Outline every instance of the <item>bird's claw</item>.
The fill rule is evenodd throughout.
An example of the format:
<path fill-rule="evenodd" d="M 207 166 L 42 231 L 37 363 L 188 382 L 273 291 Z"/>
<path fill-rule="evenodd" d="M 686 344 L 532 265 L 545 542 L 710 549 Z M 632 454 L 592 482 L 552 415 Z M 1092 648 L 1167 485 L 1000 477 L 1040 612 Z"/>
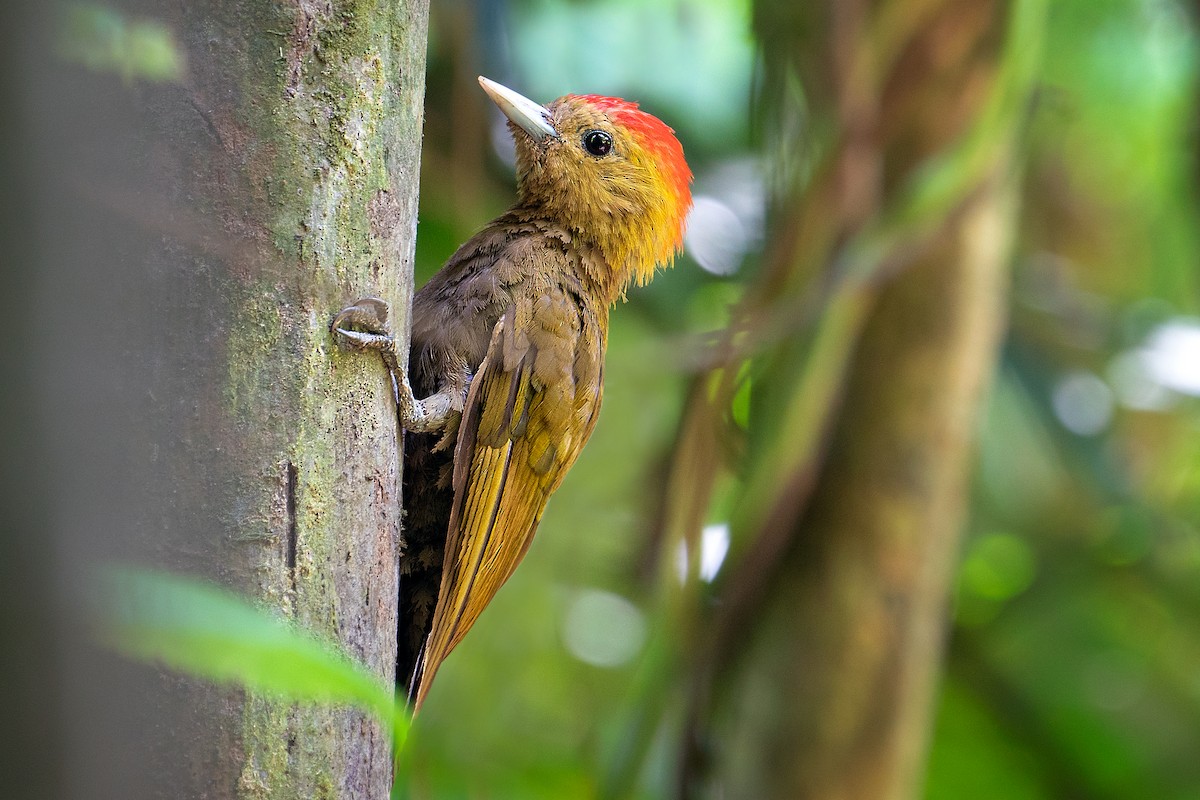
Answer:
<path fill-rule="evenodd" d="M 367 350 L 371 349 L 382 350 L 394 348 L 394 339 L 390 335 L 366 333 L 335 326 L 334 331 L 345 344 L 358 349 Z"/>
<path fill-rule="evenodd" d="M 390 374 L 401 425 L 407 430 L 418 432 L 430 432 L 443 429 L 452 411 L 461 411 L 461 403 L 457 410 L 444 393 L 436 394 L 425 400 L 417 400 L 414 396 L 393 335 L 387 326 L 388 308 L 386 301 L 373 297 L 365 297 L 339 312 L 331 322 L 330 328 L 334 338 L 344 345 L 356 350 L 373 350 L 379 352 Z"/>
<path fill-rule="evenodd" d="M 338 340 L 354 349 L 388 351 L 394 350 L 395 343 L 387 324 L 388 314 L 388 306 L 386 302 L 376 297 L 364 297 L 338 313 L 331 324 L 331 331 Z"/>

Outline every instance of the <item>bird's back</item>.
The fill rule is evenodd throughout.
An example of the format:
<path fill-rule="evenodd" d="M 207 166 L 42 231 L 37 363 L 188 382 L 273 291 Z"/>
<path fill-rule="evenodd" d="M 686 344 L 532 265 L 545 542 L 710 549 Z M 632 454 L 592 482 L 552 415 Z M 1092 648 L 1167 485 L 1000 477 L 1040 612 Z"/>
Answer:
<path fill-rule="evenodd" d="M 510 327 L 519 315 L 531 331 L 511 330 L 519 339 L 529 334 L 542 339 L 540 370 L 574 386 L 580 368 L 596 396 L 590 402 L 588 423 L 581 439 L 587 439 L 599 405 L 599 384 L 609 309 L 587 290 L 588 272 L 599 269 L 588 250 L 577 247 L 569 233 L 525 209 L 507 212 L 463 245 L 414 298 L 409 374 L 417 397 L 428 396 L 451 385 L 464 394 L 486 355 L 498 322 L 507 315 Z M 401 565 L 397 681 L 408 688 L 417 684 L 422 649 L 430 631 L 442 581 L 446 541 L 454 498 L 452 483 L 458 437 L 458 425 L 441 433 L 405 433 L 404 497 L 405 517 L 405 550 Z M 583 440 L 572 443 L 565 464 L 573 461 Z M 583 358 L 578 353 L 582 331 L 586 331 Z M 538 382 L 538 391 L 544 390 L 552 380 Z M 518 308 L 538 311 L 517 314 Z"/>

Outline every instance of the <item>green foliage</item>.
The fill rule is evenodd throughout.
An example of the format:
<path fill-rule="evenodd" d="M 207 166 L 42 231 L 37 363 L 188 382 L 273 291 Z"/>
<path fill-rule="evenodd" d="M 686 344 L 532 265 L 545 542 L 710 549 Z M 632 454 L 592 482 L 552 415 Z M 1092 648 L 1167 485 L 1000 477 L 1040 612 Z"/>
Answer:
<path fill-rule="evenodd" d="M 988 116 L 947 156 L 911 176 L 907 200 L 867 232 L 847 266 L 870 265 L 912 230 L 933 224 L 1003 147 L 1016 147 L 1025 166 L 1007 342 L 981 421 L 969 527 L 964 544 L 926 792 L 929 798 L 1194 797 L 1200 788 L 1197 732 L 1200 728 L 1200 528 L 1200 404 L 1194 396 L 1157 388 L 1140 401 L 1125 372 L 1158 324 L 1195 316 L 1200 308 L 1200 209 L 1196 205 L 1197 33 L 1194 10 L 1175 0 L 1056 0 L 1010 4 L 1020 49 L 1010 53 Z M 427 796 L 522 796 L 528 782 L 551 774 L 579 779 L 640 764 L 616 779 L 632 797 L 667 797 L 673 788 L 676 686 L 648 674 L 675 666 L 656 635 L 633 663 L 605 670 L 580 663 L 564 644 L 565 607 L 578 586 L 604 588 L 639 601 L 652 631 L 668 630 L 647 578 L 675 574 L 649 565 L 661 553 L 651 499 L 663 486 L 663 459 L 695 358 L 684 335 L 724 327 L 751 270 L 717 280 L 686 257 L 614 313 L 605 405 L 594 439 L 552 503 L 529 557 L 448 664 L 418 724 Z M 746 153 L 752 70 L 746 3 L 531 0 L 512 4 L 511 84 L 543 99 L 568 91 L 616 92 L 645 101 L 679 131 L 701 192 L 724 199 L 721 171 Z M 1109 415 L 1087 434 L 1072 430 L 1064 419 L 1081 401 L 1059 396 L 1068 377 L 1087 374 Z M 442 259 L 484 216 L 445 205 L 423 207 L 422 231 L 438 232 Z M 819 385 L 838 348 L 808 351 L 810 385 Z M 485 176 L 493 211 L 511 199 L 511 175 Z M 750 380 L 739 380 L 732 412 L 743 428 L 752 409 Z M 728 520 L 735 504 L 718 488 L 707 521 Z M 806 439 L 800 426 L 772 440 L 791 456 Z M 788 135 L 832 136 L 802 116 L 784 129 Z M 1023 120 L 1018 141 L 998 141 L 995 135 L 1014 118 Z M 453 100 L 431 94 L 431 115 L 453 116 Z M 694 37 L 716 20 L 728 41 Z M 442 50 L 447 63 L 477 54 Z M 767 183 L 787 165 L 769 164 Z M 1032 83 L 1035 103 L 1019 103 Z M 1044 12 L 1044 29 L 1029 27 Z"/>
<path fill-rule="evenodd" d="M 684 118 L 692 125 L 688 151 L 698 146 L 719 151 L 746 135 L 748 124 L 746 91 L 752 71 L 752 43 L 748 32 L 749 3 L 744 0 L 656 0 L 607 0 L 583 3 L 527 2 L 515 4 L 513 59 L 531 96 L 548 99 L 586 87 L 589 92 L 622 96 L 635 94 L 649 110 L 674 120 Z M 703 64 L 701 81 L 688 67 Z"/>
<path fill-rule="evenodd" d="M 1157 385 L 1139 368 L 1156 325 L 1187 320 L 1200 307 L 1195 162 L 1197 32 L 1185 6 L 1164 0 L 1068 0 L 1051 4 L 1044 72 L 1027 148 L 1029 166 L 1008 348 L 983 421 L 972 525 L 961 569 L 947 683 L 934 742 L 928 796 L 1189 798 L 1200 789 L 1200 771 L 1188 754 L 1200 749 L 1200 692 L 1195 665 L 1200 646 L 1200 535 L 1195 467 L 1200 449 L 1200 406 L 1194 398 Z M 1022 786 L 993 796 L 983 785 L 997 762 Z M 1200 354 L 1177 352 L 1177 365 L 1199 362 Z"/>
<path fill-rule="evenodd" d="M 1058 797 L 1046 783 L 1046 777 L 1031 745 L 1014 736 L 1003 720 L 998 720 L 991 708 L 960 680 L 950 677 L 943 690 L 942 705 L 936 724 L 943 742 L 929 764 L 927 800 L 1054 800 Z"/>
<path fill-rule="evenodd" d="M 118 10 L 98 3 L 74 3 L 66 7 L 59 38 L 59 50 L 62 57 L 96 72 L 112 72 L 126 80 L 141 79 L 154 82 L 179 82 L 184 78 L 185 58 L 170 28 L 155 20 L 132 18 Z"/>
<path fill-rule="evenodd" d="M 296 702 L 346 704 L 370 713 L 391 731 L 397 748 L 404 744 L 409 718 L 386 684 L 335 646 L 296 628 L 293 624 L 226 591 L 198 581 L 164 573 L 128 567 L 111 567 L 102 574 L 103 612 L 99 621 L 101 638 L 124 655 L 138 660 L 159 663 L 182 673 Z"/>

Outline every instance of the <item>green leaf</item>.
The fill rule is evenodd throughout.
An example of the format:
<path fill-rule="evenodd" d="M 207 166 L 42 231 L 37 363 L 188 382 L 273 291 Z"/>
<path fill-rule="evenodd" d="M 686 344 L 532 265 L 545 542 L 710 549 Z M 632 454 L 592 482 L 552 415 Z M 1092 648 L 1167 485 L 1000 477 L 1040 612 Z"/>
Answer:
<path fill-rule="evenodd" d="M 157 20 L 134 18 L 106 5 L 97 3 L 73 3 L 66 7 L 59 33 L 59 54 L 70 62 L 79 64 L 95 72 L 118 74 L 127 82 L 136 78 L 153 82 L 183 82 L 186 69 L 184 53 L 171 29 Z"/>
<path fill-rule="evenodd" d="M 298 702 L 344 703 L 371 713 L 394 732 L 396 748 L 401 747 L 408 730 L 408 715 L 399 710 L 391 688 L 334 644 L 322 641 L 279 617 L 231 593 L 202 582 L 161 572 L 115 565 L 101 573 L 104 597 L 101 638 L 128 658 L 161 663 L 180 672 L 218 682 L 238 684 L 255 691 Z"/>

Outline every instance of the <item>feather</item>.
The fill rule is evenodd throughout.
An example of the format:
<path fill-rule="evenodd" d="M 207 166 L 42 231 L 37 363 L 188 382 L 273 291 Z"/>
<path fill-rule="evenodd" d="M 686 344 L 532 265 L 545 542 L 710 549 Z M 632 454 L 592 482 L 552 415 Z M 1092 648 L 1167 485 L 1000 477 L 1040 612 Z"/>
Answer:
<path fill-rule="evenodd" d="M 574 375 L 582 362 L 596 375 L 602 354 L 601 318 L 560 289 L 534 298 L 518 298 L 495 324 L 487 352 L 476 373 L 466 399 L 455 448 L 453 493 L 438 600 L 416 679 L 414 710 L 420 708 L 441 663 L 467 632 L 527 552 L 548 499 L 575 460 L 594 423 L 600 402 L 598 387 L 578 385 Z M 577 432 L 579 418 L 587 421 L 585 429 Z M 527 321 L 525 330 L 519 329 L 517 320 Z"/>
<path fill-rule="evenodd" d="M 455 411 L 440 434 L 405 434 L 405 553 L 401 563 L 398 679 L 412 687 L 415 708 L 422 706 L 438 669 L 526 555 L 546 504 L 592 433 L 600 407 L 609 310 L 631 283 L 646 283 L 659 264 L 668 266 L 681 245 L 690 198 L 691 175 L 672 129 L 627 101 L 595 96 L 565 96 L 542 109 L 505 89 L 501 94 L 525 124 L 515 124 L 519 199 L 516 205 L 465 243 L 414 299 L 409 376 L 419 398 L 437 395 Z M 600 128 L 612 135 L 612 151 L 595 158 L 582 150 L 583 137 Z M 535 139 L 527 131 L 541 131 L 547 123 L 557 136 Z"/>

